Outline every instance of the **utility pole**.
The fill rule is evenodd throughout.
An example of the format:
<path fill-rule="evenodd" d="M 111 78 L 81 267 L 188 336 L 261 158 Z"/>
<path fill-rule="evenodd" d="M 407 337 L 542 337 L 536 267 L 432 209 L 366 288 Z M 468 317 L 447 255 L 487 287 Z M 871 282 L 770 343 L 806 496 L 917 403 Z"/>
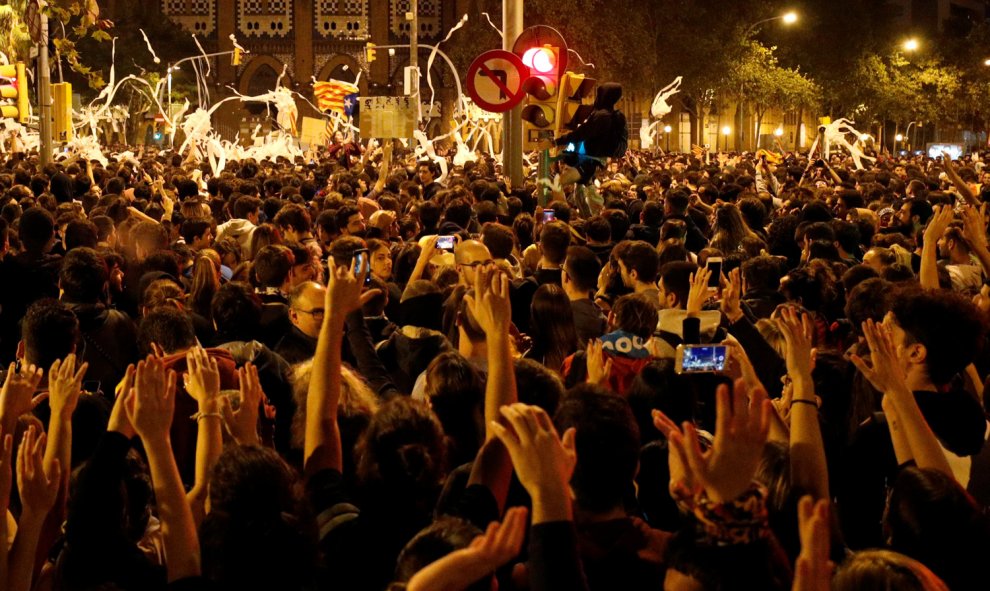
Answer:
<path fill-rule="evenodd" d="M 48 60 L 48 18 L 44 11 L 43 5 L 38 8 L 40 23 L 40 32 L 38 67 L 38 86 L 40 153 L 40 161 L 43 166 L 51 162 L 52 156 L 52 125 L 50 75 Z"/>
<path fill-rule="evenodd" d="M 503 114 L 503 174 L 509 177 L 514 188 L 523 187 L 523 173 L 522 122 L 521 115 L 523 106 L 520 104 Z M 523 0 L 503 0 L 503 49 L 511 52 L 516 40 L 523 30 L 524 14 Z"/>
<path fill-rule="evenodd" d="M 410 0 L 410 13 L 407 14 L 407 19 L 410 23 L 410 30 L 409 89 L 409 94 L 415 101 L 415 111 L 417 114 L 415 132 L 418 128 L 420 121 L 421 100 L 419 94 L 419 87 L 418 50 L 419 46 L 418 39 L 418 0 Z M 414 152 L 416 148 L 416 141 L 414 137 L 410 139 L 410 147 Z"/>

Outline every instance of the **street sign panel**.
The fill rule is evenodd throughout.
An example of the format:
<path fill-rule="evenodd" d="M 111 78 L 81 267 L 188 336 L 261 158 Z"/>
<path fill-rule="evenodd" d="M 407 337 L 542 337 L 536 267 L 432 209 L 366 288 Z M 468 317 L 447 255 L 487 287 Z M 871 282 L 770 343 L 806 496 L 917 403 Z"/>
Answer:
<path fill-rule="evenodd" d="M 504 112 L 510 110 L 521 102 L 525 95 L 522 84 L 529 75 L 529 71 L 517 54 L 503 50 L 491 50 L 480 55 L 469 67 L 467 75 L 467 90 L 469 95 L 478 106 L 490 112 Z"/>

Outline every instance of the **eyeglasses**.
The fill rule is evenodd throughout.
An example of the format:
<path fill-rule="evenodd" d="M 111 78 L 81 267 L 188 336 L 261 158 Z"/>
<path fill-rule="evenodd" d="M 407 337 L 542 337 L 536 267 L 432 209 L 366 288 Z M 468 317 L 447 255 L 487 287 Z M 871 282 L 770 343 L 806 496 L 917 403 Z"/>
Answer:
<path fill-rule="evenodd" d="M 309 310 L 295 309 L 297 312 L 312 315 L 314 319 L 322 319 L 325 314 L 325 308 L 316 308 Z"/>
<path fill-rule="evenodd" d="M 469 267 L 473 269 L 477 269 L 479 267 L 491 264 L 495 261 L 489 260 L 484 261 L 478 261 L 471 263 L 460 263 L 461 266 L 465 267 Z"/>

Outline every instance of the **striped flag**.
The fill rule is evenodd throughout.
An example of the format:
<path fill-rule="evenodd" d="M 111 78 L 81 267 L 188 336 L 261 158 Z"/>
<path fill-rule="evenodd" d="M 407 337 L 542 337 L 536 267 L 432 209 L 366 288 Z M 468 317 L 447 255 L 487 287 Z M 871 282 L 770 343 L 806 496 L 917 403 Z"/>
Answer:
<path fill-rule="evenodd" d="M 315 82 L 313 86 L 317 106 L 323 111 L 329 110 L 338 112 L 346 116 L 350 115 L 357 102 L 359 90 L 356 85 L 336 80 Z"/>

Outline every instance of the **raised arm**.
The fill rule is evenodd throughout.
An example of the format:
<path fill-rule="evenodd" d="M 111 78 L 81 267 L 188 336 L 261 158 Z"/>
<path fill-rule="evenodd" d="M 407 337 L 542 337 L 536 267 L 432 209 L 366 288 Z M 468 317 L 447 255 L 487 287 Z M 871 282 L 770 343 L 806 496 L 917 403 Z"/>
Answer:
<path fill-rule="evenodd" d="M 220 390 L 220 376 L 216 360 L 210 357 L 202 347 L 195 347 L 186 353 L 187 373 L 183 376 L 186 390 L 198 405 L 198 411 L 195 415 L 198 427 L 194 486 L 186 496 L 197 524 L 202 522 L 205 512 L 205 505 L 210 475 L 220 456 L 223 448 L 219 394 Z"/>
<path fill-rule="evenodd" d="M 946 174 L 950 181 L 967 203 L 972 206 L 979 206 L 979 202 L 969 185 L 961 177 L 955 169 L 951 156 L 947 153 L 943 152 L 943 162 Z"/>
<path fill-rule="evenodd" d="M 922 287 L 931 290 L 936 290 L 940 287 L 938 278 L 937 259 L 938 248 L 937 243 L 953 219 L 953 209 L 948 206 L 935 206 L 933 214 L 923 234 L 923 245 L 919 278 Z"/>
<path fill-rule="evenodd" d="M 48 442 L 44 457 L 45 470 L 50 472 L 55 461 L 66 467 L 71 466 L 72 430 L 71 419 L 81 394 L 83 378 L 88 367 L 88 363 L 82 363 L 77 370 L 75 354 L 70 354 L 63 360 L 55 360 L 49 371 L 49 390 L 51 413 L 48 430 Z M 68 483 L 70 470 L 65 470 L 63 480 L 60 484 L 63 503 L 68 491 Z"/>
<path fill-rule="evenodd" d="M 200 575 L 199 542 L 192 511 L 186 499 L 177 466 L 174 459 L 169 434 L 174 413 L 176 376 L 174 371 L 166 371 L 163 360 L 151 356 L 137 365 L 134 381 L 135 387 L 128 393 L 125 402 L 128 419 L 142 441 L 147 455 L 159 518 L 162 524 L 163 539 L 167 570 L 167 580 L 171 582 Z"/>
<path fill-rule="evenodd" d="M 8 558 L 9 554 L 8 539 L 8 510 L 13 477 L 12 460 L 13 438 L 12 434 L 5 433 L 0 427 L 0 584 L 4 589 L 8 589 L 7 577 L 9 573 Z"/>
<path fill-rule="evenodd" d="M 818 414 L 818 410 L 811 370 L 813 323 L 807 314 L 798 315 L 793 309 L 784 307 L 775 323 L 784 337 L 786 345 L 786 362 L 793 389 L 790 405 L 790 459 L 792 479 L 794 484 L 802 487 L 813 495 L 815 499 L 829 499 L 828 470 Z"/>
<path fill-rule="evenodd" d="M 896 417 L 912 456 L 920 468 L 932 468 L 954 477 L 951 467 L 940 444 L 924 417 L 897 361 L 895 349 L 889 329 L 868 319 L 863 325 L 863 332 L 871 351 L 871 364 L 867 364 L 865 360 L 854 354 L 851 358 L 856 366 L 877 390 L 883 393 L 885 398 L 890 398 L 887 404 L 892 404 L 896 411 Z"/>
<path fill-rule="evenodd" d="M 304 468 L 306 475 L 310 476 L 324 469 L 343 470 L 343 459 L 339 427 L 337 417 L 341 387 L 341 351 L 345 319 L 350 312 L 360 307 L 360 295 L 366 269 L 351 270 L 345 266 L 338 267 L 331 256 L 325 305 L 326 311 L 318 339 L 306 404 L 306 423 L 304 453 Z"/>
<path fill-rule="evenodd" d="M 988 249 L 988 243 L 986 229 L 982 209 L 971 206 L 966 206 L 963 211 L 964 235 L 972 251 L 976 256 L 980 262 L 984 276 L 990 275 L 990 249 Z"/>
<path fill-rule="evenodd" d="M 16 468 L 18 487 L 23 508 L 18 526 L 18 530 L 9 557 L 9 569 L 6 589 L 10 591 L 30 591 L 38 544 L 44 523 L 59 494 L 62 470 L 60 463 L 56 458 L 50 471 L 44 471 L 43 458 L 46 437 L 44 433 L 36 434 L 35 427 L 31 425 L 25 434 L 18 450 L 18 459 Z"/>

